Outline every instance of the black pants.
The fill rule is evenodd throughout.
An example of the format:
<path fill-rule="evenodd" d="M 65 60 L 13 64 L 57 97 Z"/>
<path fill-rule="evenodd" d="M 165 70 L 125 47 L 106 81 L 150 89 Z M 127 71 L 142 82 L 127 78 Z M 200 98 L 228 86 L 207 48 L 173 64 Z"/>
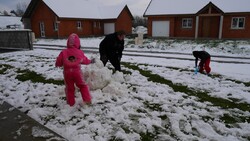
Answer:
<path fill-rule="evenodd" d="M 108 56 L 104 55 L 102 55 L 101 54 L 100 59 L 103 63 L 104 65 L 105 66 L 109 60 L 110 62 L 114 67 L 116 71 L 121 71 L 120 60 L 119 58 L 115 56 L 113 57 Z"/>

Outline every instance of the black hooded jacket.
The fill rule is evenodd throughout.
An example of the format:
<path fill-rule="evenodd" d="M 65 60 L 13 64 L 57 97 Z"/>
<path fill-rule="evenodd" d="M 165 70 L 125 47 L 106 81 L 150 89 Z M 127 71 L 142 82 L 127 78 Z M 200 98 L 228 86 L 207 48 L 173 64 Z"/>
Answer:
<path fill-rule="evenodd" d="M 204 64 L 207 58 L 208 59 L 211 57 L 209 53 L 205 51 L 193 51 L 193 55 L 195 58 L 195 66 L 197 66 L 198 59 L 202 60 L 199 62 L 202 64 Z"/>
<path fill-rule="evenodd" d="M 108 35 L 106 35 L 106 36 L 101 42 L 99 46 L 99 51 L 101 55 L 105 55 L 109 58 L 120 58 L 122 57 L 122 53 L 124 49 L 124 40 L 120 40 L 119 41 L 118 36 L 116 32 Z"/>

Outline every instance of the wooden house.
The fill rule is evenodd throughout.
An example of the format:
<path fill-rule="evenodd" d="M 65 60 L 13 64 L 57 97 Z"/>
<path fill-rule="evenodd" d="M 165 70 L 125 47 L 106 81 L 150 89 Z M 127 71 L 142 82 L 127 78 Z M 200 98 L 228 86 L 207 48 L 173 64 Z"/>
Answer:
<path fill-rule="evenodd" d="M 31 0 L 31 1 L 22 18 L 22 21 L 25 29 L 30 29 L 34 32 L 36 37 L 49 38 L 63 38 L 68 37 L 69 34 L 74 33 L 78 34 L 80 37 L 85 36 L 100 36 L 104 35 L 120 30 L 124 30 L 127 34 L 131 34 L 132 30 L 132 25 L 133 17 L 127 5 L 107 6 L 99 6 L 94 3 L 90 1 L 82 0 Z"/>
<path fill-rule="evenodd" d="M 151 0 L 143 16 L 148 18 L 148 36 L 151 37 L 183 38 L 193 38 L 226 39 L 250 39 L 250 0 Z"/>

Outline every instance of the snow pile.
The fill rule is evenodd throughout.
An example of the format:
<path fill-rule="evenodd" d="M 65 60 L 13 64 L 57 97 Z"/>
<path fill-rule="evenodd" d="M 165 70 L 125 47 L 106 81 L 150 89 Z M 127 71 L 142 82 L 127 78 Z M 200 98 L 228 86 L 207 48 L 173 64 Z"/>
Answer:
<path fill-rule="evenodd" d="M 147 34 L 147 28 L 143 26 L 137 26 L 136 28 L 132 28 L 132 32 L 135 34 L 141 33 L 146 34 Z"/>
<path fill-rule="evenodd" d="M 113 75 L 111 70 L 104 66 L 100 59 L 95 58 L 96 62 L 94 64 L 86 66 L 84 69 L 84 77 L 86 82 L 89 86 L 90 90 L 94 90 L 103 89 L 101 90 L 105 93 L 109 93 L 118 94 L 123 93 L 124 90 L 122 86 L 122 83 L 125 82 L 123 75 L 123 73 L 121 72 L 116 71 Z M 124 87 L 125 89 L 126 92 L 126 87 Z"/>
<path fill-rule="evenodd" d="M 105 67 L 104 67 L 102 63 L 99 59 L 94 59 L 97 61 L 94 64 L 86 66 L 83 73 L 84 73 L 84 77 L 86 82 L 89 86 L 90 89 L 93 90 L 101 89 L 105 87 L 110 83 L 111 79 L 112 71 Z"/>
<path fill-rule="evenodd" d="M 36 127 L 36 126 L 32 128 L 32 136 L 35 137 L 49 138 L 54 136 L 55 135 L 39 127 Z"/>

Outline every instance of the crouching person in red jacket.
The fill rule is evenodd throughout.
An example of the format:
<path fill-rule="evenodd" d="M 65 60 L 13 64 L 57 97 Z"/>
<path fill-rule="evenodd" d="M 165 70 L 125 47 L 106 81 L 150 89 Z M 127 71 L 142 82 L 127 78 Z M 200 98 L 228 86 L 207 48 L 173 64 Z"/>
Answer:
<path fill-rule="evenodd" d="M 203 73 L 204 67 L 206 72 L 209 76 L 211 70 L 210 65 L 210 63 L 211 57 L 209 53 L 205 51 L 193 51 L 193 55 L 195 58 L 195 67 L 197 68 L 198 59 L 200 59 L 199 66 L 199 72 L 202 73 Z"/>
<path fill-rule="evenodd" d="M 83 75 L 81 69 L 81 64 L 85 64 L 87 65 L 96 61 L 94 60 L 89 60 L 84 54 L 82 50 L 80 50 L 80 40 L 77 34 L 72 33 L 68 38 L 67 43 L 67 49 L 62 50 L 56 60 L 55 66 L 58 67 L 63 67 L 64 80 L 65 86 L 65 90 L 67 102 L 72 107 L 75 103 L 75 84 L 80 90 L 83 101 L 88 104 L 91 104 L 91 96 L 89 90 L 89 89 L 83 78 Z"/>

